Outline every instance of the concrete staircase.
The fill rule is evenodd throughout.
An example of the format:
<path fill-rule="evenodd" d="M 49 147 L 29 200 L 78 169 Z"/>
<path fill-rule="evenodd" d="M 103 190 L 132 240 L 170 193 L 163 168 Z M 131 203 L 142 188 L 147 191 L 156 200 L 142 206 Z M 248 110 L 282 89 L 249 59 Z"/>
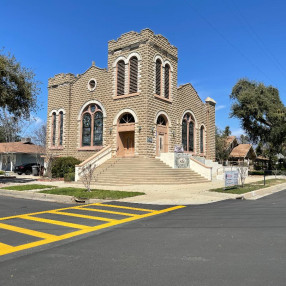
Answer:
<path fill-rule="evenodd" d="M 190 169 L 174 169 L 168 166 L 160 160 L 153 158 L 131 157 L 133 158 L 113 158 L 101 165 L 95 171 L 93 183 L 104 185 L 139 185 L 143 184 L 147 185 L 176 184 L 189 184 L 207 182 L 209 181 Z"/>

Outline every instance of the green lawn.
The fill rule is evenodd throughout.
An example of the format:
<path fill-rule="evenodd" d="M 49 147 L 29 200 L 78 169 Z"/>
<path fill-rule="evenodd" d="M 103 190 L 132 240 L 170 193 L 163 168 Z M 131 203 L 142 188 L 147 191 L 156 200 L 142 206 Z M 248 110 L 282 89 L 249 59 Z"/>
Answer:
<path fill-rule="evenodd" d="M 29 185 L 19 185 L 3 187 L 0 189 L 11 190 L 24 191 L 28 190 L 43 189 L 51 188 L 55 188 L 56 186 L 47 185 L 35 184 L 31 184 Z"/>
<path fill-rule="evenodd" d="M 261 189 L 279 184 L 286 183 L 286 180 L 284 179 L 268 179 L 270 180 L 266 180 L 266 183 L 264 187 L 264 181 L 259 181 L 248 184 L 245 184 L 243 188 L 240 186 L 232 188 L 226 189 L 222 188 L 212 189 L 209 191 L 225 193 L 238 194 L 242 194 L 260 189 Z"/>
<path fill-rule="evenodd" d="M 58 188 L 49 190 L 41 191 L 41 193 L 60 195 L 64 195 L 73 196 L 77 198 L 85 198 L 92 199 L 90 198 L 101 199 L 118 199 L 137 196 L 146 194 L 142 192 L 134 192 L 120 191 L 100 190 L 96 189 L 91 191 L 92 192 L 87 192 L 86 189 L 81 188 L 77 188 L 67 187 L 65 188 Z"/>

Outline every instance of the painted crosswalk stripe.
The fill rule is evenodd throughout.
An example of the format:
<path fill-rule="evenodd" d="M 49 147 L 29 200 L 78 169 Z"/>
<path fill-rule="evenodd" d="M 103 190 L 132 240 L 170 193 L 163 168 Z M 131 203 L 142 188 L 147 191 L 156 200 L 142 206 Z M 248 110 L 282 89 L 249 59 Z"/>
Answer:
<path fill-rule="evenodd" d="M 49 213 L 57 214 L 62 215 L 76 217 L 88 219 L 90 219 L 102 221 L 111 222 L 115 220 L 113 219 L 105 218 L 96 216 L 82 215 L 83 214 L 72 213 L 60 211 L 50 211 Z"/>
<path fill-rule="evenodd" d="M 114 219 L 109 219 L 98 217 L 102 220 L 104 219 L 105 223 L 91 227 L 77 224 L 69 223 L 58 220 L 53 220 L 36 217 L 32 215 L 41 214 L 47 214 L 52 213 L 59 214 L 59 212 L 77 209 L 83 210 L 100 211 L 93 209 L 89 209 L 86 207 L 93 205 L 98 205 L 98 203 L 88 205 L 64 208 L 54 210 L 50 210 L 41 212 L 33 213 L 1 218 L 2 221 L 7 220 L 11 218 L 18 218 L 47 223 L 70 227 L 78 229 L 78 230 L 66 233 L 62 235 L 53 235 L 24 228 L 13 226 L 5 223 L 0 223 L 0 228 L 37 237 L 43 239 L 36 241 L 16 246 L 8 245 L 0 242 L 0 256 L 19 251 L 35 247 L 70 238 L 95 231 L 118 225 L 136 220 L 153 216 L 173 211 L 184 207 L 186 206 L 176 206 L 160 210 L 148 211 L 147 213 L 138 215 L 116 212 L 112 212 L 121 215 L 126 214 L 126 218 L 116 220 Z M 80 217 L 83 215 L 73 214 L 71 216 Z M 103 211 L 107 213 L 111 213 L 110 211 Z M 93 218 L 93 216 L 87 216 Z"/>
<path fill-rule="evenodd" d="M 30 220 L 35 221 L 51 224 L 63 226 L 71 228 L 81 229 L 85 229 L 90 227 L 88 226 L 78 224 L 70 223 L 56 220 L 41 218 L 32 216 L 24 215 L 26 216 L 21 216 L 22 219 Z"/>
<path fill-rule="evenodd" d="M 131 207 L 116 205 L 105 204 L 99 203 L 96 205 L 101 206 L 110 207 L 114 208 L 118 208 L 132 210 L 142 211 L 147 212 L 152 212 L 156 210 L 148 209 L 139 208 Z"/>
<path fill-rule="evenodd" d="M 57 236 L 53 235 L 45 233 L 32 230 L 15 226 L 10 225 L 6 224 L 0 223 L 0 228 L 16 232 L 32 236 L 44 239 L 52 239 L 56 237 Z"/>
<path fill-rule="evenodd" d="M 105 213 L 114 214 L 126 216 L 131 216 L 129 217 L 135 216 L 133 217 L 138 216 L 138 214 L 134 214 L 121 212 L 112 211 L 99 209 L 83 207 L 78 207 L 79 209 L 84 210 L 98 212 Z"/>

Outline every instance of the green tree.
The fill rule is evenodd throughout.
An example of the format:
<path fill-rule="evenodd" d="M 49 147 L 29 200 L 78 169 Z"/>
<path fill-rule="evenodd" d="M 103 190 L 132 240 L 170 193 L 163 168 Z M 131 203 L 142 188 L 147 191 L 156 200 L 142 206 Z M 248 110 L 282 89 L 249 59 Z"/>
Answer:
<path fill-rule="evenodd" d="M 233 88 L 230 97 L 233 101 L 230 116 L 237 118 L 241 121 L 241 125 L 249 137 L 249 139 L 255 143 L 260 142 L 263 144 L 267 144 L 269 156 L 274 158 L 274 154 L 280 153 L 282 149 L 282 143 L 285 142 L 286 136 L 286 108 L 280 99 L 278 90 L 271 86 L 266 86 L 262 83 L 259 83 L 245 79 L 240 79 Z"/>
<path fill-rule="evenodd" d="M 224 161 L 228 159 L 229 152 L 226 149 L 226 140 L 227 136 L 229 136 L 227 132 L 224 131 L 227 129 L 227 128 L 223 131 L 221 130 L 216 126 L 215 133 L 216 151 L 216 161 L 220 162 Z"/>
<path fill-rule="evenodd" d="M 231 131 L 229 126 L 226 126 L 222 134 L 225 138 L 226 137 L 230 136 L 232 132 Z"/>
<path fill-rule="evenodd" d="M 241 134 L 239 138 L 240 139 L 240 143 L 243 144 L 249 144 L 250 142 L 249 136 L 242 134 Z"/>
<path fill-rule="evenodd" d="M 36 98 L 40 91 L 38 87 L 39 83 L 35 79 L 35 74 L 29 69 L 21 66 L 21 65 L 16 59 L 13 55 L 0 53 L 0 107 L 6 109 L 10 114 L 14 114 L 17 118 L 18 117 L 24 116 L 25 118 L 29 118 L 30 112 L 36 110 Z"/>

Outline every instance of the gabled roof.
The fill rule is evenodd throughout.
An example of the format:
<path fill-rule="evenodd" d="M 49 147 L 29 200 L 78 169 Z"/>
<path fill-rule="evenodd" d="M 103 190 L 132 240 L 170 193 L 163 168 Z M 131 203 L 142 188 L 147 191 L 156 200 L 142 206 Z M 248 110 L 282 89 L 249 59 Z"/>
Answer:
<path fill-rule="evenodd" d="M 229 157 L 236 158 L 250 158 L 248 159 L 256 158 L 256 154 L 251 144 L 240 144 L 234 148 L 231 152 L 229 156 Z"/>
<path fill-rule="evenodd" d="M 231 146 L 231 145 L 234 141 L 236 144 L 234 145 L 238 145 L 238 142 L 236 136 L 229 136 L 225 138 L 225 143 L 224 147 L 225 145 L 225 150 L 228 150 Z"/>
<path fill-rule="evenodd" d="M 0 143 L 0 153 L 13 153 L 40 154 L 44 154 L 46 149 L 38 145 L 36 145 L 32 143 L 14 142 L 10 142 L 8 143 Z"/>

